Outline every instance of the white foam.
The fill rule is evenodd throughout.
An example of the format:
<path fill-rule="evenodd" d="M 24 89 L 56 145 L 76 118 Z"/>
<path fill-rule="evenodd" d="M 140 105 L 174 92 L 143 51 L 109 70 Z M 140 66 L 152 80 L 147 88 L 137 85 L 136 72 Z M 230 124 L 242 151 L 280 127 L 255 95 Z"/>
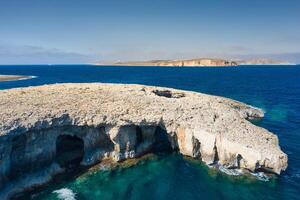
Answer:
<path fill-rule="evenodd" d="M 255 176 L 258 180 L 262 181 L 266 181 L 265 182 L 270 180 L 270 177 L 269 177 L 262 172 L 257 172 L 259 173 L 251 173 L 251 175 Z"/>
<path fill-rule="evenodd" d="M 238 169 L 229 169 L 221 165 L 219 165 L 218 168 L 220 171 L 228 175 L 234 176 L 238 176 L 243 174 L 242 170 Z"/>
<path fill-rule="evenodd" d="M 56 190 L 52 192 L 57 194 L 59 199 L 64 200 L 76 200 L 75 198 L 76 194 L 70 189 L 66 188 L 61 188 L 63 189 Z"/>
<path fill-rule="evenodd" d="M 25 80 L 37 78 L 37 76 L 29 76 L 27 77 L 26 77 L 18 79 L 16 80 Z"/>
<path fill-rule="evenodd" d="M 244 170 L 238 169 L 229 169 L 225 167 L 219 163 L 217 163 L 213 165 L 209 165 L 210 168 L 216 168 L 222 172 L 228 175 L 233 176 L 237 176 L 245 174 L 243 171 Z M 265 181 L 265 182 L 270 180 L 271 177 L 267 176 L 266 174 L 262 172 L 257 172 L 259 173 L 249 173 L 257 179 L 261 181 Z"/>

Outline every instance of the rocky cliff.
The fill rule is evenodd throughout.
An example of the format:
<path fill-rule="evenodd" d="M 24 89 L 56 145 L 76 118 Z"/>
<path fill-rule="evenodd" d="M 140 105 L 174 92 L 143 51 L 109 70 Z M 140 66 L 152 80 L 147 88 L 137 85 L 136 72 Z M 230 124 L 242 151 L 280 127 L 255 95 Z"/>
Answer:
<path fill-rule="evenodd" d="M 182 67 L 187 66 L 185 67 L 198 66 L 236 66 L 237 64 L 236 62 L 228 60 L 223 59 L 207 58 L 201 58 L 197 59 L 179 60 L 161 60 L 141 61 L 131 61 L 125 62 L 105 63 L 107 64 L 103 63 L 105 65 L 111 65 L 130 66 L 169 66 Z M 97 63 L 100 64 L 101 66 L 101 63 Z"/>
<path fill-rule="evenodd" d="M 158 66 L 179 66 L 183 67 L 186 66 L 236 66 L 237 64 L 236 62 L 227 60 L 219 59 L 206 59 L 202 58 L 204 59 L 193 59 L 187 60 L 169 61 L 164 61 L 159 63 Z"/>
<path fill-rule="evenodd" d="M 199 159 L 208 164 L 218 163 L 227 168 L 238 168 L 251 171 L 267 171 L 279 174 L 287 168 L 287 155 L 281 151 L 277 136 L 264 129 L 251 124 L 248 120 L 263 117 L 262 111 L 242 103 L 225 98 L 198 93 L 166 88 L 137 85 L 99 84 L 59 84 L 0 91 L 0 199 L 7 199 L 13 194 L 49 181 L 55 174 L 60 173 L 70 166 L 89 166 L 107 159 L 117 162 L 129 158 L 134 158 L 150 152 L 157 152 L 166 150 L 179 152 L 184 155 Z"/>
<path fill-rule="evenodd" d="M 296 65 L 286 61 L 278 61 L 270 59 L 263 59 L 241 60 L 236 60 L 238 59 L 231 60 L 227 59 L 205 58 L 198 58 L 200 59 L 170 60 L 161 60 L 139 61 L 127 61 L 121 62 L 123 61 L 115 62 L 111 63 L 111 62 L 106 63 L 96 62 L 96 65 L 103 65 L 124 66 L 166 66 L 171 67 L 169 66 L 176 67 L 207 67 L 230 66 L 251 65 Z"/>

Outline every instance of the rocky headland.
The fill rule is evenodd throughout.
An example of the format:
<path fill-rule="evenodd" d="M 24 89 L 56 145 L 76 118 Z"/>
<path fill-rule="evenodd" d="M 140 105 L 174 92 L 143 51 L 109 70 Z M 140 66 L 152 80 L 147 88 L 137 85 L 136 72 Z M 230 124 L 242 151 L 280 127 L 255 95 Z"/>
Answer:
<path fill-rule="evenodd" d="M 23 80 L 33 78 L 32 76 L 28 76 L 14 75 L 0 75 L 0 82 L 7 81 L 19 80 Z"/>
<path fill-rule="evenodd" d="M 291 63 L 283 61 L 278 61 L 270 59 L 264 59 L 242 60 L 235 60 L 237 59 L 231 60 L 227 59 L 207 58 L 200 58 L 196 59 L 190 59 L 168 60 L 161 60 L 139 61 L 129 61 L 107 62 L 106 63 L 98 62 L 94 63 L 97 65 L 102 65 L 123 66 L 150 66 L 183 67 L 220 67 L 218 66 L 224 67 L 229 66 L 227 67 L 246 65 L 292 65 Z"/>
<path fill-rule="evenodd" d="M 160 60 L 140 61 L 123 61 L 108 63 L 104 63 L 98 62 L 95 64 L 100 65 L 104 65 L 123 66 L 164 66 L 168 67 L 169 66 L 178 67 L 182 67 L 187 66 L 185 67 L 199 66 L 197 67 L 204 66 L 236 66 L 237 64 L 236 62 L 228 60 L 222 59 L 203 58 L 199 58 L 199 59 L 176 60 Z"/>
<path fill-rule="evenodd" d="M 24 190 L 36 187 L 48 182 L 57 174 L 62 173 L 69 167 L 84 166 L 91 166 L 105 161 L 118 162 L 126 159 L 139 157 L 150 152 L 169 151 L 177 151 L 186 156 L 201 160 L 207 164 L 217 163 L 226 168 L 235 169 L 240 169 L 251 172 L 264 171 L 279 174 L 287 168 L 287 156 L 280 148 L 277 136 L 267 130 L 254 125 L 247 120 L 263 118 L 264 114 L 261 110 L 237 101 L 225 98 L 198 93 L 167 88 L 138 85 L 112 84 L 96 84 L 61 84 L 5 90 L 0 91 L 0 199 L 9 199 L 13 195 Z"/>

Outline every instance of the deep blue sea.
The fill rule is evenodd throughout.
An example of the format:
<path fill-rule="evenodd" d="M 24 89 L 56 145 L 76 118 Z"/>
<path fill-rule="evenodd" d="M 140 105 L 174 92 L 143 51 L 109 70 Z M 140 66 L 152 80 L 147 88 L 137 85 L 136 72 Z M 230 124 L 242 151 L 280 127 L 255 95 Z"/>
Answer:
<path fill-rule="evenodd" d="M 201 163 L 185 159 L 179 155 L 173 154 L 142 161 L 136 165 L 128 168 L 118 168 L 111 170 L 101 170 L 89 172 L 74 179 L 50 186 L 31 198 L 38 200 L 52 200 L 56 199 L 77 200 L 102 200 L 179 199 L 185 200 L 200 199 L 226 199 L 230 200 L 235 199 L 255 200 L 260 199 L 284 199 L 288 200 L 300 199 L 300 66 L 263 66 L 204 68 L 140 67 L 103 67 L 87 65 L 37 66 L 0 66 L 0 74 L 13 74 L 37 76 L 37 78 L 19 81 L 0 82 L 0 89 L 6 89 L 56 83 L 79 82 L 133 83 L 169 87 L 200 92 L 232 98 L 261 108 L 266 112 L 265 118 L 256 124 L 277 134 L 279 138 L 281 147 L 289 156 L 289 165 L 287 171 L 278 177 L 266 182 L 243 176 L 230 176 L 209 168 Z"/>

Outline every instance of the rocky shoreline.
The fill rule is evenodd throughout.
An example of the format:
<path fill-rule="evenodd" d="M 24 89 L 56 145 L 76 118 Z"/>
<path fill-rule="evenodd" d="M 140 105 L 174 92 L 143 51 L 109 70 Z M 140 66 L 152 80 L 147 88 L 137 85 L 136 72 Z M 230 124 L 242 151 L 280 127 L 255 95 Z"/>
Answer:
<path fill-rule="evenodd" d="M 262 118 L 264 114 L 261 110 L 239 102 L 225 98 L 198 93 L 166 88 L 137 85 L 113 84 L 100 84 L 61 84 L 5 90 L 0 91 L 0 199 L 8 199 L 15 194 L 31 188 L 37 187 L 50 181 L 56 174 L 61 173 L 70 167 L 91 166 L 108 159 L 113 162 L 117 162 L 132 158 L 136 158 L 150 152 L 169 151 L 177 151 L 183 155 L 201 160 L 207 164 L 218 163 L 228 169 L 240 169 L 252 172 L 263 171 L 279 174 L 287 168 L 287 155 L 281 151 L 277 136 L 262 128 L 256 126 L 247 120 Z"/>
<path fill-rule="evenodd" d="M 34 76 L 29 76 L 13 75 L 0 75 L 0 82 L 8 81 L 23 80 L 34 78 Z"/>

